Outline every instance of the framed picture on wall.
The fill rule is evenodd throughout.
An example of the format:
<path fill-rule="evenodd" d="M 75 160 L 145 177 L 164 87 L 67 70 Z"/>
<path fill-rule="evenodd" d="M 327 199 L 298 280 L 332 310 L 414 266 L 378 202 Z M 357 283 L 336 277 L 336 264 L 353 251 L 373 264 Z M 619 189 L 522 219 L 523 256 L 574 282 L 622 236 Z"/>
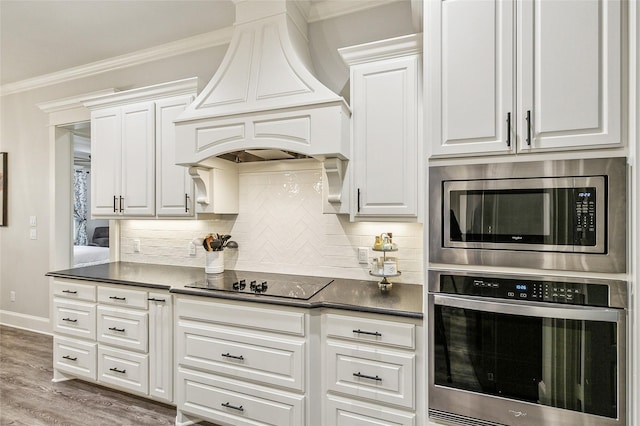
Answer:
<path fill-rule="evenodd" d="M 7 152 L 0 152 L 0 226 L 7 226 Z"/>

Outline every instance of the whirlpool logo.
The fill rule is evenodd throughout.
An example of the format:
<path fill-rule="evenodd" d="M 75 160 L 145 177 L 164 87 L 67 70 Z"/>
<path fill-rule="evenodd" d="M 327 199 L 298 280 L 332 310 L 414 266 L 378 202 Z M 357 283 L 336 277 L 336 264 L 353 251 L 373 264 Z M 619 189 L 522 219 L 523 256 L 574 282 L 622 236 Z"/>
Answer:
<path fill-rule="evenodd" d="M 521 236 L 512 236 L 511 239 L 515 241 L 519 241 L 523 239 L 523 237 Z"/>
<path fill-rule="evenodd" d="M 509 410 L 509 413 L 515 417 L 517 418 L 521 417 L 525 417 L 527 414 L 526 412 L 513 410 Z"/>

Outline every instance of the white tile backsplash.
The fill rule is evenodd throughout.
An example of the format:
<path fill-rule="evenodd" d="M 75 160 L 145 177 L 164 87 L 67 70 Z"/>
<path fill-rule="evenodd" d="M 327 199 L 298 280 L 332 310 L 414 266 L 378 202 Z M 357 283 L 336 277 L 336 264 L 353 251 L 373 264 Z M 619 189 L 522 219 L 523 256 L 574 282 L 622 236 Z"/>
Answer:
<path fill-rule="evenodd" d="M 196 247 L 196 257 L 189 256 L 189 244 L 195 237 L 203 237 L 208 233 L 230 234 L 239 245 L 238 249 L 226 249 L 225 254 L 225 268 L 230 269 L 340 277 L 344 278 L 377 280 L 369 275 L 369 265 L 358 264 L 357 247 L 372 247 L 375 235 L 391 231 L 399 249 L 395 254 L 402 274 L 391 281 L 423 284 L 423 271 L 422 224 L 390 222 L 350 222 L 347 215 L 322 214 L 321 163 L 307 161 L 302 169 L 297 164 L 294 170 L 283 170 L 283 162 L 273 162 L 274 167 L 264 164 L 257 168 L 250 165 L 240 165 L 239 188 L 239 215 L 211 215 L 205 220 L 121 220 L 121 261 L 204 267 L 205 253 L 202 247 Z M 133 253 L 133 239 L 141 240 L 141 253 Z M 381 254 L 370 251 L 370 259 Z"/>

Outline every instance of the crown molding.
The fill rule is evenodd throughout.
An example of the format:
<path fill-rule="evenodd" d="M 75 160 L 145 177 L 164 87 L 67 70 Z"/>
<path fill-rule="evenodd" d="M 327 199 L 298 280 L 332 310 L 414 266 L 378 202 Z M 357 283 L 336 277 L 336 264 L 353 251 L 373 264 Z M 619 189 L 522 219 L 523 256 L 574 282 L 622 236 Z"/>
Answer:
<path fill-rule="evenodd" d="M 7 95 L 66 82 L 99 74 L 163 59 L 207 48 L 228 44 L 232 38 L 233 26 L 183 39 L 158 46 L 100 61 L 93 62 L 88 64 L 16 82 L 3 85 L 0 89 L 0 96 Z"/>
<path fill-rule="evenodd" d="M 107 59 L 7 84 L 0 86 L 0 96 L 4 96 L 57 84 L 146 63 L 163 59 L 207 48 L 228 44 L 231 39 L 233 31 L 233 25 L 225 28 L 168 43 L 154 47 Z M 316 22 L 373 8 L 392 3 L 406 0 L 365 0 L 343 1 L 327 0 L 313 2 L 308 14 L 308 23 Z"/>

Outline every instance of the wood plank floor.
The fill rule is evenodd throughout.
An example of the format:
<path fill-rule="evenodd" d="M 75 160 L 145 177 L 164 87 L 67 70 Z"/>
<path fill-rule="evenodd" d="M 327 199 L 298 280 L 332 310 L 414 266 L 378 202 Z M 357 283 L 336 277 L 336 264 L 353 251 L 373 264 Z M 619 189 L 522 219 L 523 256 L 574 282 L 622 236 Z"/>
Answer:
<path fill-rule="evenodd" d="M 74 380 L 57 383 L 50 382 L 53 376 L 52 363 L 52 337 L 5 326 L 0 326 L 0 425 L 26 425 L 30 426 L 49 425 L 174 425 L 176 412 L 174 407 L 158 403 L 78 380 Z"/>

